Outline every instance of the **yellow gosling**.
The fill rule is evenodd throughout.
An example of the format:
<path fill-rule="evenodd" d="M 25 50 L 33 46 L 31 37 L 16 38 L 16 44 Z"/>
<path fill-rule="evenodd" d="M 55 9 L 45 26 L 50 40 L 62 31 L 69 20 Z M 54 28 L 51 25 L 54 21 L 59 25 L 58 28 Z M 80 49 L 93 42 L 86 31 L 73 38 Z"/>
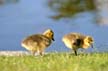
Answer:
<path fill-rule="evenodd" d="M 40 54 L 41 55 L 43 55 L 43 51 L 45 50 L 46 47 L 47 49 L 48 45 L 49 47 L 52 42 L 52 39 L 54 42 L 54 33 L 51 29 L 47 29 L 43 34 L 36 34 L 26 37 L 21 43 L 22 47 L 23 47 L 32 52 L 32 53 L 34 56 L 36 52 Z"/>
<path fill-rule="evenodd" d="M 67 47 L 71 49 L 73 49 L 73 50 L 75 54 L 76 55 L 77 55 L 77 51 L 79 48 L 83 48 L 86 49 L 90 47 L 90 45 L 93 49 L 93 43 L 94 41 L 92 37 L 91 36 L 87 36 L 79 33 L 71 33 L 64 35 L 62 39 L 62 40 Z"/>

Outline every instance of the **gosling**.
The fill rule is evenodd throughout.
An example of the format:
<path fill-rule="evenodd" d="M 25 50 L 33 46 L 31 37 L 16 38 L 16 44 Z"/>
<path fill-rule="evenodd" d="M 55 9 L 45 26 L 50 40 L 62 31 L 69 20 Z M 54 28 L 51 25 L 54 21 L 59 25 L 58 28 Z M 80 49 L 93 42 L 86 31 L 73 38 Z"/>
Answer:
<path fill-rule="evenodd" d="M 37 53 L 41 55 L 43 55 L 43 53 L 46 47 L 47 49 L 48 45 L 49 47 L 52 42 L 53 40 L 54 42 L 54 33 L 51 29 L 47 29 L 43 34 L 36 34 L 26 37 L 21 43 L 22 47 L 26 48 L 28 50 L 33 54 L 31 55 L 35 55 L 35 53 Z"/>
<path fill-rule="evenodd" d="M 90 47 L 91 46 L 93 48 L 94 39 L 90 36 L 88 36 L 78 33 L 71 33 L 64 35 L 62 39 L 63 42 L 68 48 L 73 49 L 74 52 L 77 57 L 77 50 L 80 48 L 86 49 Z"/>

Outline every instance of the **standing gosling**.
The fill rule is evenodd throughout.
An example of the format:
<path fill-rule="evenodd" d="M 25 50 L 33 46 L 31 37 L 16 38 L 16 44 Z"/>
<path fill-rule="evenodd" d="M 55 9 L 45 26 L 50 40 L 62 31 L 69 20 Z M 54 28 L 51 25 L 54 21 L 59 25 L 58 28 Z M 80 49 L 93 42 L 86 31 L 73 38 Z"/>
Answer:
<path fill-rule="evenodd" d="M 23 47 L 32 52 L 32 53 L 34 56 L 37 51 L 40 55 L 44 55 L 43 54 L 44 49 L 48 47 L 52 42 L 52 39 L 54 42 L 54 33 L 51 29 L 47 29 L 43 34 L 36 34 L 29 36 L 22 41 L 21 43 L 22 47 Z"/>
<path fill-rule="evenodd" d="M 77 50 L 80 48 L 84 48 L 85 49 L 90 47 L 90 45 L 93 49 L 93 43 L 94 41 L 92 37 L 90 36 L 86 36 L 82 34 L 78 33 L 68 33 L 70 34 L 65 34 L 67 35 L 63 36 L 62 40 L 67 47 L 71 49 L 73 49 L 73 50 L 76 56 L 77 54 Z"/>

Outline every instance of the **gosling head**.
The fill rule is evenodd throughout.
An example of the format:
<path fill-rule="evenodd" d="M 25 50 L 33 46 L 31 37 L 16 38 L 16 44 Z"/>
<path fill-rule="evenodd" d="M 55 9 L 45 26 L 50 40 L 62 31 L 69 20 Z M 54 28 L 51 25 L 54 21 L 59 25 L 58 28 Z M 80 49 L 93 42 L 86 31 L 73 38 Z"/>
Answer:
<path fill-rule="evenodd" d="M 84 39 L 84 43 L 86 47 L 90 47 L 91 46 L 93 48 L 94 39 L 90 36 L 86 36 Z"/>
<path fill-rule="evenodd" d="M 55 41 L 54 38 L 54 32 L 50 29 L 48 29 L 42 34 L 49 38 L 53 40 L 54 41 Z"/>

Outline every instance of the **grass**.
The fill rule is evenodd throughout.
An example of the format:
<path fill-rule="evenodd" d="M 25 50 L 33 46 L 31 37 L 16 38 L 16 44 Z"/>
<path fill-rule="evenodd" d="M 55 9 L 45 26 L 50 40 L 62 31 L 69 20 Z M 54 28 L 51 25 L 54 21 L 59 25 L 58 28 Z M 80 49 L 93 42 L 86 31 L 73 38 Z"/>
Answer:
<path fill-rule="evenodd" d="M 44 56 L 0 56 L 0 71 L 108 71 L 108 53 L 97 53 L 85 54 L 81 54 L 77 56 L 73 55 L 74 54 L 64 53 L 50 53 L 52 54 L 48 54 Z"/>

